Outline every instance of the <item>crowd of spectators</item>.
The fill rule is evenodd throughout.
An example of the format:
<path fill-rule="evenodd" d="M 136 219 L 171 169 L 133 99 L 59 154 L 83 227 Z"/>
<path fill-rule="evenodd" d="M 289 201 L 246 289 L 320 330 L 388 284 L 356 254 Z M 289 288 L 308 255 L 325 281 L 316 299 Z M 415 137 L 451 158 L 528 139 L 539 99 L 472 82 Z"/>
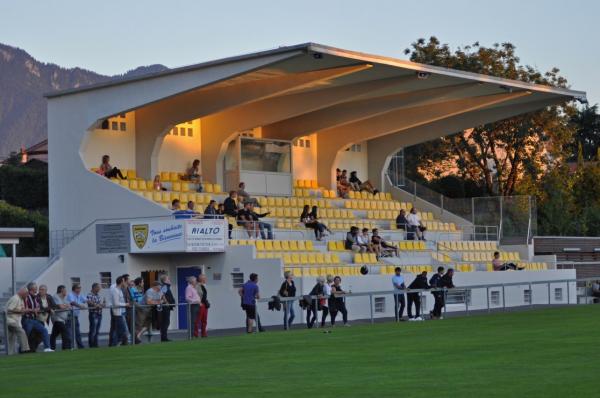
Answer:
<path fill-rule="evenodd" d="M 359 179 L 356 171 L 352 171 L 349 178 L 346 170 L 340 170 L 338 167 L 336 170 L 336 187 L 338 196 L 345 199 L 349 198 L 349 192 L 351 191 L 360 192 L 364 191 L 372 194 L 376 194 L 379 192 L 373 185 L 369 180 L 363 182 Z"/>

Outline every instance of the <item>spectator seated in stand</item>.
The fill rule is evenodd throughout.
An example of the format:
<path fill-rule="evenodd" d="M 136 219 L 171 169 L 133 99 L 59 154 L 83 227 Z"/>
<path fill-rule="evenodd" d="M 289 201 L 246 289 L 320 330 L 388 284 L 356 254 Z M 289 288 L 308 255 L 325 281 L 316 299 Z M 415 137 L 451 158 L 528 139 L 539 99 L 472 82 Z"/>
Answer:
<path fill-rule="evenodd" d="M 349 184 L 352 190 L 360 192 L 361 191 L 366 191 L 372 194 L 377 194 L 378 192 L 373 186 L 369 180 L 362 182 L 357 176 L 357 172 L 353 170 L 350 174 Z"/>
<path fill-rule="evenodd" d="M 155 175 L 153 183 L 153 189 L 157 191 L 165 191 L 167 190 L 163 185 L 160 178 L 160 175 L 156 174 L 158 175 Z"/>
<path fill-rule="evenodd" d="M 105 176 L 107 178 L 119 178 L 124 180 L 128 178 L 123 175 L 121 170 L 116 167 L 111 166 L 110 161 L 110 155 L 103 155 L 101 164 L 97 172 L 101 175 Z"/>
<path fill-rule="evenodd" d="M 245 190 L 245 184 L 244 182 L 240 182 L 238 186 L 237 196 L 242 203 L 250 202 L 251 203 L 256 207 L 260 207 L 260 203 L 259 205 L 257 198 L 252 198 Z"/>
<path fill-rule="evenodd" d="M 225 215 L 232 217 L 237 217 L 238 215 L 238 208 L 237 199 L 238 195 L 236 191 L 230 191 L 229 196 L 224 200 L 223 205 L 223 211 Z"/>
<path fill-rule="evenodd" d="M 217 207 L 216 212 L 216 217 L 220 218 L 224 218 L 225 217 L 224 204 L 220 203 Z M 232 239 L 232 235 L 233 225 L 230 223 L 228 223 L 228 239 Z M 210 202 L 214 202 L 214 199 L 213 201 Z M 205 213 L 206 215 L 206 210 Z"/>
<path fill-rule="evenodd" d="M 194 183 L 199 184 L 198 192 L 202 192 L 203 189 L 202 184 L 202 176 L 200 172 L 200 159 L 196 159 L 192 162 L 192 166 L 186 170 L 185 174 L 183 175 L 182 179 Z"/>
<path fill-rule="evenodd" d="M 249 204 L 250 216 L 252 220 L 258 226 L 262 240 L 268 239 L 269 240 L 273 240 L 272 225 L 268 223 L 260 221 L 260 218 L 266 217 L 270 214 L 269 212 L 263 213 L 256 213 L 254 210 L 254 203 L 250 201 L 251 202 L 246 202 Z M 265 229 L 268 232 L 265 235 Z"/>
<path fill-rule="evenodd" d="M 493 255 L 492 266 L 494 271 L 520 270 L 522 270 L 525 268 L 520 268 L 515 265 L 516 264 L 510 263 L 503 263 L 503 262 L 500 258 L 500 253 L 496 250 Z"/>
<path fill-rule="evenodd" d="M 357 239 L 358 243 L 365 250 L 362 252 L 375 253 L 379 258 L 379 254 L 374 247 L 371 242 L 371 241 L 368 228 L 362 228 L 362 233 L 358 235 Z"/>
<path fill-rule="evenodd" d="M 413 207 L 406 218 L 408 223 L 407 236 L 407 240 L 417 240 L 415 239 L 426 241 L 424 234 L 427 228 L 422 224 L 421 219 L 415 208 Z"/>
<path fill-rule="evenodd" d="M 371 242 L 374 248 L 376 248 L 376 253 L 379 252 L 381 256 L 387 257 L 392 255 L 399 256 L 398 247 L 395 246 L 388 243 L 379 236 L 377 227 L 372 230 L 372 235 Z"/>
<path fill-rule="evenodd" d="M 194 204 L 194 203 L 190 201 L 187 206 L 188 206 L 185 210 L 181 209 L 180 200 L 175 198 L 172 202 L 172 209 L 175 219 L 190 219 L 194 217 L 194 216 L 198 214 L 193 210 Z M 191 210 L 190 207 L 190 202 L 191 204 Z"/>
<path fill-rule="evenodd" d="M 311 211 L 309 205 L 305 205 L 302 213 L 300 217 L 300 221 L 304 224 L 306 228 L 314 229 L 315 236 L 318 241 L 322 240 L 325 231 L 328 231 L 331 235 L 331 232 L 325 224 L 319 222 L 318 217 L 318 210 L 317 206 L 313 206 Z"/>
<path fill-rule="evenodd" d="M 350 185 L 348 182 L 346 173 L 348 172 L 344 169 L 339 176 L 338 180 L 337 181 L 337 190 L 338 196 L 342 198 L 347 199 L 349 198 L 348 192 L 350 191 Z"/>
<path fill-rule="evenodd" d="M 408 221 L 406 217 L 406 213 L 404 209 L 401 209 L 396 219 L 396 229 L 406 231 L 408 228 Z"/>
<path fill-rule="evenodd" d="M 258 238 L 259 232 L 258 223 L 254 219 L 252 215 L 251 204 L 250 202 L 246 202 L 243 208 L 237 212 L 237 221 L 238 225 L 243 227 L 247 232 L 249 238 L 251 239 Z"/>
<path fill-rule="evenodd" d="M 351 250 L 354 252 L 358 252 L 362 253 L 366 252 L 366 248 L 360 245 L 358 241 L 359 228 L 355 226 L 352 226 L 346 236 L 344 246 L 346 250 Z"/>

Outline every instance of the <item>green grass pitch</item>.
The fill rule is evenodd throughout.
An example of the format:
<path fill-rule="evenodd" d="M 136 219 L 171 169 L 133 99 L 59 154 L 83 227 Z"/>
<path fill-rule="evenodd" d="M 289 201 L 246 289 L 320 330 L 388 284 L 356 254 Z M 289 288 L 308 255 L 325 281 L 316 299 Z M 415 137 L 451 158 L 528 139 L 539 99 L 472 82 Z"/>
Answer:
<path fill-rule="evenodd" d="M 146 397 L 472 397 L 561 397 L 598 396 L 600 369 L 600 305 L 590 305 L 454 318 L 441 321 L 391 323 L 334 328 L 328 335 L 319 330 L 306 330 L 299 326 L 295 331 L 211 338 L 202 340 L 57 353 L 0 358 L 0 397 Z"/>

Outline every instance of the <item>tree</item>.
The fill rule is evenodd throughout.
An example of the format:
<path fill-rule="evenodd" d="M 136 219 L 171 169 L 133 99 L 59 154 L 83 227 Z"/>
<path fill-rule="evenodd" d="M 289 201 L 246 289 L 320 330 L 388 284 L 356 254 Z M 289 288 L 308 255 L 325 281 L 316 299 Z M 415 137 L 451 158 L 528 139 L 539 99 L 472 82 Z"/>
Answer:
<path fill-rule="evenodd" d="M 429 148 L 437 148 L 436 157 L 454 161 L 461 174 L 484 188 L 489 195 L 511 195 L 515 193 L 520 179 L 527 173 L 538 179 L 546 169 L 554 167 L 564 156 L 563 147 L 571 144 L 574 128 L 570 121 L 575 112 L 574 105 L 566 104 L 547 107 L 539 111 L 480 126 L 476 126 L 472 129 L 439 139 L 439 144 L 424 146 L 425 151 Z M 515 52 L 516 47 L 510 43 L 495 44 L 491 47 L 485 47 L 476 42 L 470 46 L 460 47 L 454 51 L 446 44 L 442 44 L 435 36 L 428 40 L 420 39 L 412 44 L 410 49 L 405 50 L 412 61 L 533 83 L 561 87 L 567 87 L 567 80 L 559 74 L 559 70 L 554 68 L 543 74 L 534 67 L 520 65 L 520 61 Z M 418 167 L 428 169 L 430 174 L 436 174 L 435 168 L 437 163 L 428 165 L 425 159 L 434 158 L 433 154 L 428 152 L 426 156 L 420 156 Z"/>
<path fill-rule="evenodd" d="M 573 143 L 571 146 L 572 155 L 571 160 L 575 160 L 579 146 L 581 148 L 584 161 L 599 160 L 598 155 L 598 151 L 600 144 L 600 115 L 598 112 L 598 106 L 597 104 L 593 106 L 586 106 L 578 110 L 572 117 L 572 122 L 575 127 L 575 138 Z"/>

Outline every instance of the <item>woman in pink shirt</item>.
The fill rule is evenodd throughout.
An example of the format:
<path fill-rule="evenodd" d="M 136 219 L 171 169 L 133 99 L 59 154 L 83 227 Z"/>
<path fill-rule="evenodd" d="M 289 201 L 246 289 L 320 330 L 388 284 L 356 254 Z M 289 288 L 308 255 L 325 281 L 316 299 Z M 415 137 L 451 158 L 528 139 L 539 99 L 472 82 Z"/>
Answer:
<path fill-rule="evenodd" d="M 185 290 L 185 297 L 186 301 L 189 305 L 191 323 L 190 328 L 194 337 L 198 337 L 198 330 L 195 326 L 197 323 L 197 318 L 199 314 L 201 299 L 197 291 L 196 284 L 197 286 L 197 278 L 193 276 L 188 278 L 188 284 Z"/>

